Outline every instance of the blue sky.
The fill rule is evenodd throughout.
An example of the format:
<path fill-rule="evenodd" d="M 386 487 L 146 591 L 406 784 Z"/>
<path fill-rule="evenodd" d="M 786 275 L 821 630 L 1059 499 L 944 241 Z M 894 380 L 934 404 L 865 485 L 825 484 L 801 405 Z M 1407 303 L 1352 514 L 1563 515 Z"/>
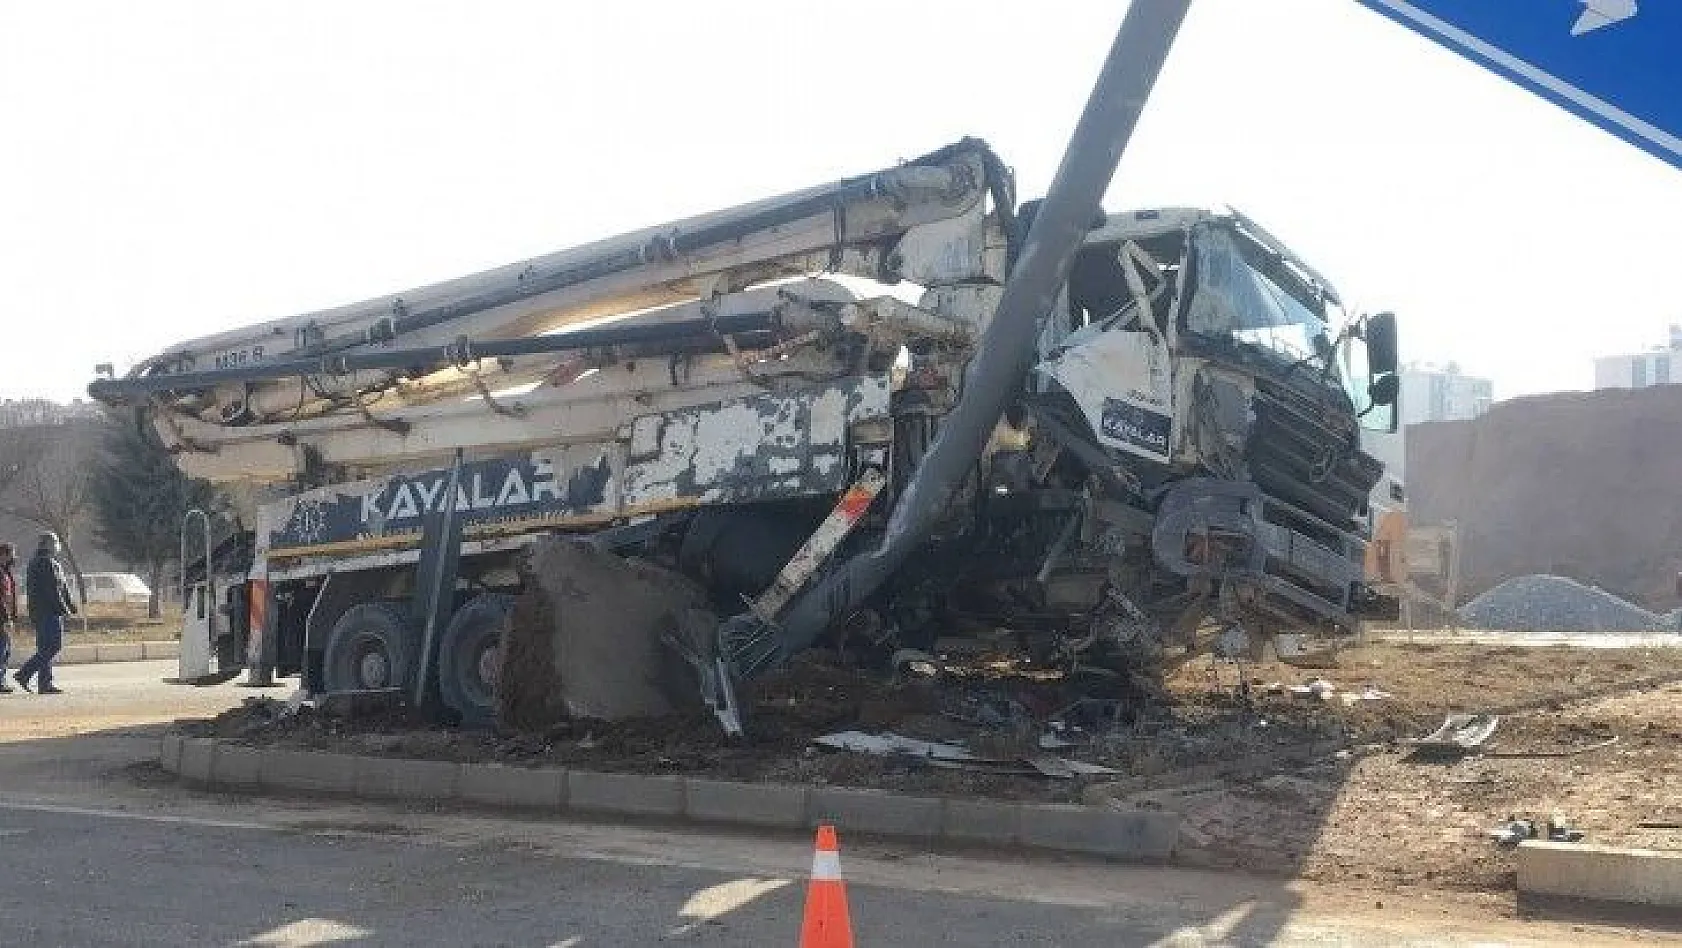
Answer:
<path fill-rule="evenodd" d="M 1044 189 L 1124 8 L 1124 3 L 775 2 L 596 4 L 498 2 L 56 2 L 0 6 L 0 316 L 8 330 L 0 396 L 79 396 L 99 361 L 124 365 L 176 341 L 269 317 L 361 299 L 684 215 L 883 166 L 970 134 L 987 139 L 1017 171 L 1024 197 Z M 1495 379 L 1498 396 L 1589 386 L 1592 356 L 1660 343 L 1682 304 L 1662 283 L 1682 245 L 1682 174 L 1346 0 L 1198 0 L 1110 192 L 1108 207 L 1229 203 L 1250 213 L 1313 262 L 1362 308 L 1400 313 L 1405 357 L 1457 362 Z M 1537 0 L 1538 13 L 1574 20 L 1580 0 Z"/>

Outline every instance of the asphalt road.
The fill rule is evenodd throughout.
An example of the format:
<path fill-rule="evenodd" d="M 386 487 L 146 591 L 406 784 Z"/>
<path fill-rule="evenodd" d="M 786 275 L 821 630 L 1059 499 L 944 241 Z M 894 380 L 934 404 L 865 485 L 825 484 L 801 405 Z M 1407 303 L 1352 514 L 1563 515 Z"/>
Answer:
<path fill-rule="evenodd" d="M 183 791 L 147 762 L 162 726 L 147 723 L 189 707 L 197 714 L 251 694 L 233 687 L 201 691 L 161 685 L 168 663 L 91 667 L 64 680 L 77 698 L 0 697 L 0 917 L 7 942 L 53 945 L 650 945 L 671 941 L 726 945 L 796 945 L 811 842 L 802 835 L 769 838 L 685 829 L 516 819 L 456 810 L 373 806 L 344 801 L 254 798 Z M 932 854 L 909 847 L 842 838 L 842 862 L 860 946 L 986 945 L 1247 945 L 1628 943 L 1617 930 L 1515 921 L 1500 900 L 1315 887 L 1233 875 L 979 854 Z M 2 724 L 26 716 L 33 724 L 7 732 Z"/>

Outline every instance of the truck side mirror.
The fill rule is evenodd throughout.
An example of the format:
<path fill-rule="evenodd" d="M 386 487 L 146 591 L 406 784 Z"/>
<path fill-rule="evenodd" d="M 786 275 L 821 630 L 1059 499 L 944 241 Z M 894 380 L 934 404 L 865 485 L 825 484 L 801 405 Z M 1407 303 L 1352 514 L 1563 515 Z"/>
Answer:
<path fill-rule="evenodd" d="M 1368 355 L 1368 368 L 1374 378 L 1395 374 L 1398 369 L 1397 326 L 1395 313 L 1386 312 L 1376 314 L 1369 318 L 1364 332 Z"/>
<path fill-rule="evenodd" d="M 1374 378 L 1369 387 L 1369 398 L 1374 406 L 1389 406 L 1395 404 L 1399 394 L 1400 382 L 1399 377 L 1394 374 L 1386 374 Z"/>

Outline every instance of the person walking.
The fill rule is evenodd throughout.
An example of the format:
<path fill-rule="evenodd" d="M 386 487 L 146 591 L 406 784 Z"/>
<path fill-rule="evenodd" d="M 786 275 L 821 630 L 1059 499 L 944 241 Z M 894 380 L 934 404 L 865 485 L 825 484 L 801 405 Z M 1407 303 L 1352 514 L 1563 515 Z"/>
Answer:
<path fill-rule="evenodd" d="M 26 690 L 30 690 L 30 680 L 39 677 L 39 694 L 58 694 L 63 691 L 53 685 L 51 663 L 62 647 L 65 616 L 77 613 L 61 567 L 56 558 L 60 548 L 59 538 L 52 532 L 41 534 L 37 550 L 26 569 L 26 590 L 30 617 L 35 629 L 36 653 L 16 672 L 15 681 Z"/>
<path fill-rule="evenodd" d="M 10 543 L 0 543 L 0 694 L 12 693 L 13 689 L 5 680 L 6 671 L 9 665 L 13 634 L 18 613 L 18 602 L 16 582 L 12 568 L 15 561 L 15 546 Z"/>

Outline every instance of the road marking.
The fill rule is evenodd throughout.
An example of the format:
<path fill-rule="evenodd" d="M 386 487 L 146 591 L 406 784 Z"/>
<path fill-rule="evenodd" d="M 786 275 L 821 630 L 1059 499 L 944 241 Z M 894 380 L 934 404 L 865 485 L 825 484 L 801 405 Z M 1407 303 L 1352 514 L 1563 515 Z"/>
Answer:
<path fill-rule="evenodd" d="M 287 924 L 238 943 L 239 946 L 290 948 L 305 948 L 342 942 L 360 940 L 371 936 L 375 933 L 368 929 L 331 920 L 310 918 Z"/>
<path fill-rule="evenodd" d="M 177 825 L 185 825 L 223 829 L 256 830 L 275 832 L 282 831 L 284 827 L 258 823 L 105 809 L 56 804 L 15 802 L 0 800 L 0 810 L 23 812 L 36 812 Z"/>

